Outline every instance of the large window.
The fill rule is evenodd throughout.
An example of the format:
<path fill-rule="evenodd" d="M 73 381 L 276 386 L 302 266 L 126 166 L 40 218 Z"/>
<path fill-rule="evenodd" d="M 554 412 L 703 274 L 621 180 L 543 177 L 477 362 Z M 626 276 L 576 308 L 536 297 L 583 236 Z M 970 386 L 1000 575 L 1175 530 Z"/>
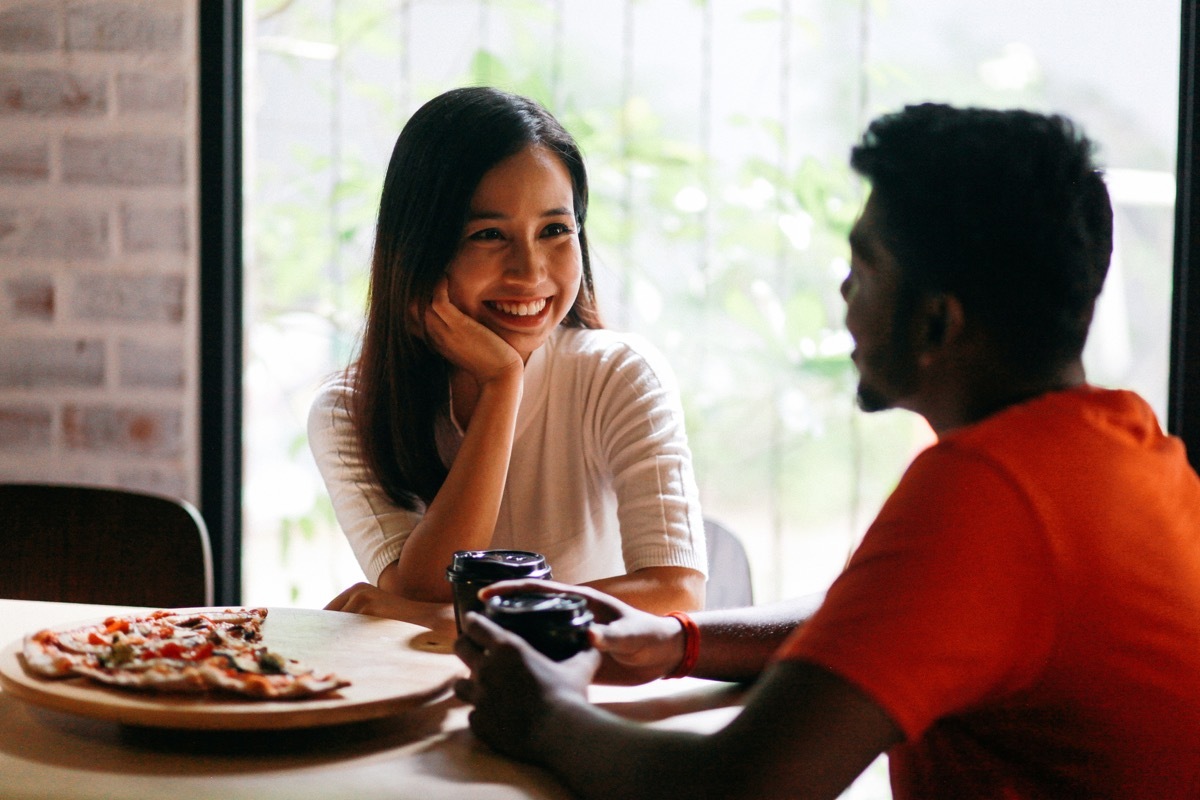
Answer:
<path fill-rule="evenodd" d="M 602 308 L 609 326 L 645 333 L 666 353 L 680 377 L 705 511 L 736 531 L 749 549 L 759 601 L 820 589 L 836 575 L 911 456 L 932 438 L 919 419 L 901 412 L 866 416 L 856 410 L 838 286 L 846 270 L 846 234 L 862 201 L 863 188 L 845 166 L 848 149 L 871 117 L 909 102 L 934 101 L 1058 111 L 1073 117 L 1099 142 L 1116 209 L 1116 252 L 1085 359 L 1093 383 L 1135 388 L 1167 419 L 1180 5 L 1174 0 L 1108 5 L 1098 14 L 1094 0 L 891 0 L 402 0 L 368 3 L 333 0 L 257 0 L 245 13 L 246 293 L 244 601 L 319 606 L 362 575 L 337 527 L 305 442 L 304 421 L 316 383 L 350 359 L 361 322 L 375 206 L 392 143 L 408 115 L 431 96 L 458 84 L 489 83 L 532 96 L 546 104 L 580 140 L 588 160 L 594 188 L 589 229 Z M 846 796 L 887 797 L 882 759 Z"/>
<path fill-rule="evenodd" d="M 1061 111 L 1075 118 L 1100 142 L 1117 210 L 1117 253 L 1085 359 L 1093 382 L 1135 387 L 1166 417 L 1179 15 L 1173 0 L 1118 4 L 1097 15 L 1091 0 L 860 2 L 601 0 L 586 3 L 521 0 L 404 0 L 376 4 L 326 0 L 260 0 L 246 11 L 246 301 L 244 598 L 249 602 L 320 605 L 361 575 L 338 531 L 304 439 L 304 420 L 315 383 L 351 358 L 361 320 L 375 207 L 392 142 L 408 115 L 424 100 L 453 85 L 487 82 L 536 97 L 557 114 L 582 143 L 595 187 L 590 224 L 602 308 L 610 326 L 644 332 L 666 353 L 680 375 L 705 511 L 737 531 L 750 551 L 758 599 L 767 600 L 822 587 L 836 574 L 908 460 L 931 437 L 918 419 L 900 412 L 869 416 L 856 412 L 838 285 L 845 271 L 845 235 L 862 200 L 862 188 L 845 167 L 847 150 L 870 117 L 908 102 L 931 100 Z"/>

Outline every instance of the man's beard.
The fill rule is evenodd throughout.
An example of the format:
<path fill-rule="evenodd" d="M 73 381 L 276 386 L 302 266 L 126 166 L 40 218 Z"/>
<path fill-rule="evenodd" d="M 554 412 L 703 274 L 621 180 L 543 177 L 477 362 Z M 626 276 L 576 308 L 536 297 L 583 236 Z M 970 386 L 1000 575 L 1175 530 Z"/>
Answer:
<path fill-rule="evenodd" d="M 856 403 L 863 412 L 872 413 L 896 408 L 899 401 L 915 392 L 918 386 L 917 367 L 917 356 L 912 342 L 906 338 L 907 327 L 898 326 L 894 330 L 890 346 L 885 350 L 864 354 L 856 392 Z"/>
<path fill-rule="evenodd" d="M 867 413 L 872 413 L 892 409 L 893 403 L 888 397 L 868 386 L 859 383 L 856 394 L 856 403 L 859 409 Z"/>
<path fill-rule="evenodd" d="M 862 353 L 859 369 L 859 380 L 856 391 L 856 403 L 863 412 L 872 413 L 896 408 L 899 400 L 912 394 L 918 387 L 917 367 L 918 357 L 911 331 L 917 306 L 917 292 L 910 286 L 906 286 L 899 294 L 893 317 L 890 334 L 886 348 L 869 349 Z"/>

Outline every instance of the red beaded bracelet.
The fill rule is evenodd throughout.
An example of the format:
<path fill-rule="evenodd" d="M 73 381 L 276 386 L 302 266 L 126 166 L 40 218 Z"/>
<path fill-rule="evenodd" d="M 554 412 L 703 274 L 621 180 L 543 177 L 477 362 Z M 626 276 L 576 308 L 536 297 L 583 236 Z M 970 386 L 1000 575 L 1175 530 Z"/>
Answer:
<path fill-rule="evenodd" d="M 663 677 L 668 679 L 681 678 L 688 676 L 695 667 L 699 657 L 700 639 L 700 631 L 694 620 L 684 612 L 674 611 L 666 615 L 674 618 L 679 621 L 682 626 L 684 635 L 684 655 L 679 664 L 670 672 Z"/>

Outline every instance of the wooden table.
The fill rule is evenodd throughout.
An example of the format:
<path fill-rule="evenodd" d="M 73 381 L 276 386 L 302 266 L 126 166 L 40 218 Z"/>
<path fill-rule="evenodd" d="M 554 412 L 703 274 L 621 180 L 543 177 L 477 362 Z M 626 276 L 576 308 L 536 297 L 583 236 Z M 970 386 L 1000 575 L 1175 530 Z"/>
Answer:
<path fill-rule="evenodd" d="M 544 771 L 498 756 L 472 736 L 466 725 L 469 708 L 446 694 L 386 717 L 337 725 L 275 730 L 207 731 L 136 727 L 45 708 L 0 691 L 0 794 L 5 800 L 99 798 L 208 798 L 256 800 L 322 798 L 453 800 L 465 798 L 566 798 L 565 790 Z M 727 686 L 691 679 L 655 682 L 644 687 L 592 687 L 592 699 L 621 714 L 659 726 L 700 731 L 716 730 L 736 714 L 736 694 Z M 6 647 L 34 629 L 93 620 L 138 609 L 0 599 L 0 647 Z M 461 667 L 454 655 L 442 653 L 448 672 Z"/>

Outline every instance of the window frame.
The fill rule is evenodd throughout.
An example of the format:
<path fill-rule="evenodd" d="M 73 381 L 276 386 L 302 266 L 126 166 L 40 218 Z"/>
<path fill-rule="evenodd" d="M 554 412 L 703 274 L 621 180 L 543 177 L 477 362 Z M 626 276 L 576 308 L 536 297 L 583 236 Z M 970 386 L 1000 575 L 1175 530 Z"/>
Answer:
<path fill-rule="evenodd" d="M 202 0 L 197 3 L 199 64 L 198 99 L 199 123 L 199 357 L 200 509 L 210 533 L 214 572 L 215 603 L 234 606 L 242 601 L 242 371 L 243 367 L 242 114 L 241 72 L 243 3 L 239 0 Z"/>
<path fill-rule="evenodd" d="M 1200 219 L 1196 205 L 1200 196 L 1200 166 L 1196 163 L 1200 148 L 1200 100 L 1197 96 L 1198 64 L 1197 42 L 1200 22 L 1200 0 L 1181 0 L 1181 21 L 1178 151 L 1176 165 L 1176 188 L 1170 365 L 1167 429 L 1184 441 L 1192 466 L 1200 471 Z"/>

